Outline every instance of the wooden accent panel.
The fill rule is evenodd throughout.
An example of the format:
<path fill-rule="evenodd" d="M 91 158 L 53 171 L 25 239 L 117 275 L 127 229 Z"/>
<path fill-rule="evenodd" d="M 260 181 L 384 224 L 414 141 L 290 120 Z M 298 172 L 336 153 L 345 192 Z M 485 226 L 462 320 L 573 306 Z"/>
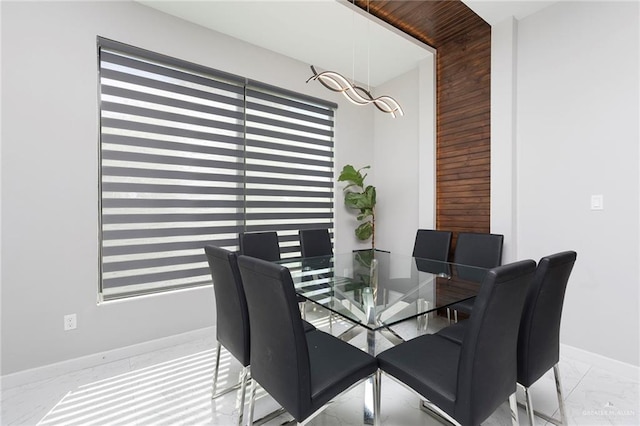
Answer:
<path fill-rule="evenodd" d="M 423 1 L 403 1 L 391 0 L 377 1 L 357 0 L 356 5 L 403 31 L 421 41 L 437 49 L 437 82 L 436 229 L 454 231 L 451 252 L 455 249 L 458 232 L 489 232 L 490 228 L 490 68 L 491 30 L 489 25 L 459 0 Z"/>
<path fill-rule="evenodd" d="M 369 9 L 370 13 L 398 28 L 404 32 L 429 45 L 437 48 L 447 40 L 461 33 L 482 23 L 488 26 L 484 21 L 463 3 L 459 0 L 432 1 L 434 0 L 419 1 L 411 0 L 407 1 L 391 0 L 355 0 L 356 5 L 365 10 Z"/>
<path fill-rule="evenodd" d="M 491 38 L 489 25 L 480 25 L 448 40 L 437 48 L 437 70 L 438 74 L 437 99 L 436 204 L 436 228 L 454 231 L 453 252 L 459 231 L 489 232 L 490 228 L 490 61 Z"/>

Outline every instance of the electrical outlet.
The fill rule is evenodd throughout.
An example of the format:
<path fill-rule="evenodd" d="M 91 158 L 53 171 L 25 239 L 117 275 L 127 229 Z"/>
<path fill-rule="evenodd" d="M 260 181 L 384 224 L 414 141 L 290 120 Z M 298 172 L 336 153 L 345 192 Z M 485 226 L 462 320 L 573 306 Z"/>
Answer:
<path fill-rule="evenodd" d="M 67 331 L 72 330 L 77 328 L 77 319 L 76 314 L 69 314 L 64 316 L 64 330 Z"/>
<path fill-rule="evenodd" d="M 602 210 L 604 209 L 603 202 L 603 195 L 599 194 L 597 195 L 592 195 L 591 198 L 591 210 Z"/>

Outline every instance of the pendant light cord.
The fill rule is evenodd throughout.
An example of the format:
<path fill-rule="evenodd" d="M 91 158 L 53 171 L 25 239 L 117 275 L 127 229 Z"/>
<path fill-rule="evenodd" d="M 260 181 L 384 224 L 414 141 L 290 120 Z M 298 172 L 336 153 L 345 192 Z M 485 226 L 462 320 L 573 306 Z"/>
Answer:
<path fill-rule="evenodd" d="M 367 0 L 367 90 L 370 91 L 370 46 L 371 42 L 370 37 L 370 31 L 369 0 Z"/>
<path fill-rule="evenodd" d="M 356 84 L 355 75 L 355 55 L 356 50 L 355 31 L 355 10 L 352 10 L 352 44 L 352 84 L 354 85 Z M 353 7 L 357 7 L 355 5 L 355 0 L 352 0 L 352 3 Z"/>

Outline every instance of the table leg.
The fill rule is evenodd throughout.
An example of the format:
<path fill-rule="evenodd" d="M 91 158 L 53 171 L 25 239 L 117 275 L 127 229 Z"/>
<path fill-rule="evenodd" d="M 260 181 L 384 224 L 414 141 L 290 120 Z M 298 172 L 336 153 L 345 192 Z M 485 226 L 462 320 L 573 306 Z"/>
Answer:
<path fill-rule="evenodd" d="M 365 381 L 364 409 L 364 424 L 372 425 L 374 422 L 374 404 L 373 381 L 372 377 Z M 367 329 L 367 351 L 370 355 L 375 356 L 375 332 Z"/>
<path fill-rule="evenodd" d="M 362 293 L 365 316 L 369 325 L 376 325 L 376 311 L 378 287 L 378 262 L 375 258 L 371 260 L 370 275 L 370 287 Z M 370 425 L 374 424 L 374 409 L 375 405 L 374 398 L 374 378 L 370 377 L 365 382 L 364 415 L 364 424 Z M 376 352 L 375 344 L 376 340 L 376 332 L 368 329 L 367 332 L 367 351 L 370 355 L 375 356 Z"/>
<path fill-rule="evenodd" d="M 423 333 L 427 331 L 428 327 L 429 313 L 423 314 L 417 317 L 417 330 Z M 418 298 L 416 303 L 416 307 L 419 312 L 425 312 L 429 310 L 429 301 L 422 298 Z"/>

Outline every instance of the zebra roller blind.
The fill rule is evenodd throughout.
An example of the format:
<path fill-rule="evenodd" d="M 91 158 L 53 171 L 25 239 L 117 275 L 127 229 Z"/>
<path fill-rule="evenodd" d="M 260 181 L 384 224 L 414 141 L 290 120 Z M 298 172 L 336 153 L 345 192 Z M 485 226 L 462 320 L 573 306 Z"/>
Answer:
<path fill-rule="evenodd" d="M 246 232 L 273 230 L 278 231 L 282 256 L 299 255 L 298 229 L 326 228 L 333 229 L 333 167 L 333 109 L 302 102 L 284 94 L 278 94 L 274 89 L 251 82 L 247 88 L 246 155 Z"/>
<path fill-rule="evenodd" d="M 211 279 L 203 248 L 206 243 L 236 250 L 238 231 L 278 230 L 283 257 L 298 255 L 298 228 L 333 228 L 333 118 L 335 105 L 201 66 L 98 37 L 100 82 L 100 296 L 105 300 L 160 291 L 210 284 Z"/>

